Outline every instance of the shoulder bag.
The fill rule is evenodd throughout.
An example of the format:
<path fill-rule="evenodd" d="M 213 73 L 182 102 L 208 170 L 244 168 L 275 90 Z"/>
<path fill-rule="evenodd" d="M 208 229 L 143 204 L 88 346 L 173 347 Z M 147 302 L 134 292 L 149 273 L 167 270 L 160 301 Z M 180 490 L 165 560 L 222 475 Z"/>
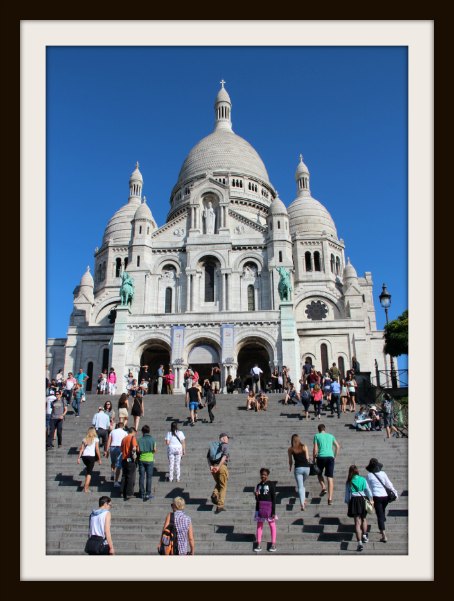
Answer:
<path fill-rule="evenodd" d="M 384 485 L 380 478 L 374 473 L 373 474 L 378 480 L 385 490 L 387 494 L 388 498 L 388 502 L 390 503 L 394 502 L 397 498 L 397 496 L 392 489 L 391 489 Z"/>
<path fill-rule="evenodd" d="M 374 512 L 374 507 L 369 499 L 366 495 L 362 494 L 362 492 L 357 489 L 356 488 L 356 492 L 358 492 L 364 499 L 365 503 L 365 507 L 366 513 L 370 514 Z M 350 483 L 351 485 L 353 484 L 351 483 Z"/>

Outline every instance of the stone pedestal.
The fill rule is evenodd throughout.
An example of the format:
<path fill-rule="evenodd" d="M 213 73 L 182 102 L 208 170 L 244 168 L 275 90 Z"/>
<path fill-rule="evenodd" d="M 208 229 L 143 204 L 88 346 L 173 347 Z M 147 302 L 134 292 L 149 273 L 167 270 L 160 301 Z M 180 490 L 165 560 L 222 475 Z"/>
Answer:
<path fill-rule="evenodd" d="M 281 301 L 279 308 L 280 310 L 280 331 L 282 358 L 282 364 L 290 368 L 290 377 L 296 388 L 300 376 L 299 353 L 298 334 L 297 336 L 296 323 L 294 317 L 293 302 L 289 301 Z"/>
<path fill-rule="evenodd" d="M 114 367 L 117 377 L 117 394 L 120 394 L 126 391 L 126 380 L 124 376 L 127 374 L 126 359 L 126 344 L 128 341 L 128 336 L 127 325 L 132 311 L 126 306 L 118 306 L 116 309 L 116 317 L 113 337 L 112 341 L 111 360 L 111 366 Z"/>

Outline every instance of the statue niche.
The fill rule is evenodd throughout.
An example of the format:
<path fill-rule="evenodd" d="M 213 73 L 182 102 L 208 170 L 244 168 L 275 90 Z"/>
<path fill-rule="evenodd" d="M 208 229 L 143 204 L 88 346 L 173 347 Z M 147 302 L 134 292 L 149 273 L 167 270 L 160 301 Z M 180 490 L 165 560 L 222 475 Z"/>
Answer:
<path fill-rule="evenodd" d="M 204 207 L 203 211 L 204 227 L 204 233 L 209 235 L 216 233 L 216 210 L 213 205 L 210 199 Z"/>

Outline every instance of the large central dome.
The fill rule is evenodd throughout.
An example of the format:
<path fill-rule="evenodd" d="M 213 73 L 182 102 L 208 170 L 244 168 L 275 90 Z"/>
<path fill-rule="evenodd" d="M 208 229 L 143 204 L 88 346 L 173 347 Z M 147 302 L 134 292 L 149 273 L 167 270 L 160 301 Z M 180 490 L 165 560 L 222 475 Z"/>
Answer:
<path fill-rule="evenodd" d="M 215 171 L 228 172 L 260 179 L 263 183 L 270 184 L 268 174 L 264 164 L 257 152 L 247 141 L 232 131 L 231 112 L 231 100 L 222 80 L 222 87 L 219 91 L 215 101 L 215 129 L 211 134 L 203 138 L 199 143 L 194 146 L 185 160 L 179 174 L 178 184 L 205 173 Z"/>
<path fill-rule="evenodd" d="M 263 162 L 253 147 L 244 139 L 233 132 L 220 128 L 204 138 L 194 146 L 186 158 L 180 171 L 178 181 L 180 183 L 208 171 L 229 171 L 256 178 L 266 183 L 270 183 L 267 171 Z"/>

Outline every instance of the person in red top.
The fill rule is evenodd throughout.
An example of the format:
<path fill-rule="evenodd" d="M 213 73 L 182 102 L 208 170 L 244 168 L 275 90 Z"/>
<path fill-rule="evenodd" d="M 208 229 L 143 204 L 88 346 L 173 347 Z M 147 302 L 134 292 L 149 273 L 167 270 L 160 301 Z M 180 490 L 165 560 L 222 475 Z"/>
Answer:
<path fill-rule="evenodd" d="M 122 493 L 124 501 L 128 501 L 133 496 L 136 476 L 136 460 L 138 449 L 138 444 L 136 438 L 137 430 L 133 427 L 128 428 L 128 434 L 121 442 L 123 478 L 123 488 Z"/>
<path fill-rule="evenodd" d="M 309 385 L 310 389 L 312 390 L 316 384 L 320 384 L 320 380 L 318 375 L 316 371 L 315 372 L 315 367 L 312 366 L 309 374 L 306 381 Z"/>
<path fill-rule="evenodd" d="M 311 395 L 313 400 L 314 408 L 314 420 L 317 415 L 319 420 L 321 419 L 320 412 L 321 414 L 321 409 L 323 396 L 323 392 L 320 387 L 319 384 L 315 384 L 314 388 L 311 391 Z"/>

